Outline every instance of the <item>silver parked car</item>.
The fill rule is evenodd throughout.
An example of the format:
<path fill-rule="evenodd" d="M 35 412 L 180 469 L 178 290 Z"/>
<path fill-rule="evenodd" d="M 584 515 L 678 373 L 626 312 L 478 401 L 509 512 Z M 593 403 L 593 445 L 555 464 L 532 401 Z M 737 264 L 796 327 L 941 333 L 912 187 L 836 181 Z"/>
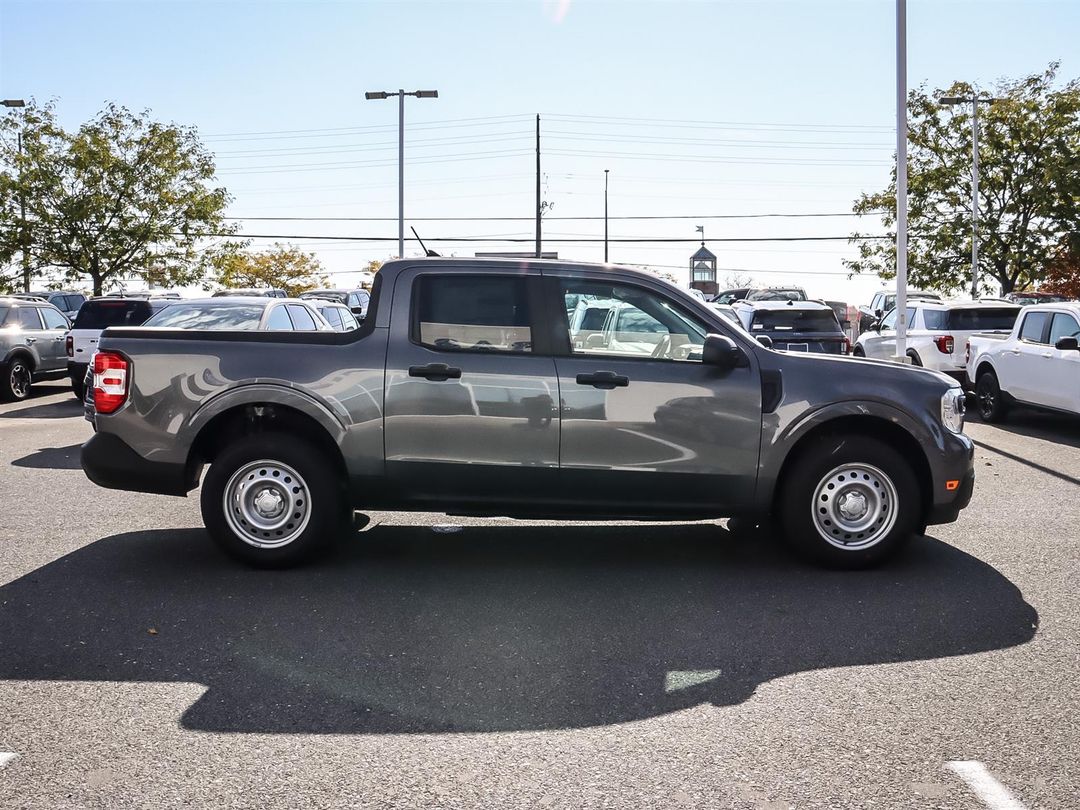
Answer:
<path fill-rule="evenodd" d="M 68 319 L 60 310 L 45 301 L 0 297 L 0 401 L 24 400 L 29 394 L 32 383 L 41 380 L 63 378 L 67 372 L 67 359 L 65 347 L 65 335 L 70 326 Z"/>
<path fill-rule="evenodd" d="M 147 320 L 142 326 L 179 329 L 208 330 L 326 331 L 332 328 L 309 301 L 282 298 L 228 296 L 182 301 L 170 305 Z"/>

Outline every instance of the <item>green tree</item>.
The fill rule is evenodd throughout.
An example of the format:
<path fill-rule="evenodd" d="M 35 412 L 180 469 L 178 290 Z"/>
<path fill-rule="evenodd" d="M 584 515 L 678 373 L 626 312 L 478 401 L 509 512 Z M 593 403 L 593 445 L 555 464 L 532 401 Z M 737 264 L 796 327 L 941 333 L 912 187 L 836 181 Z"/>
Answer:
<path fill-rule="evenodd" d="M 1053 62 L 1046 71 L 1017 80 L 1001 80 L 992 92 L 979 91 L 980 98 L 995 98 L 993 105 L 979 104 L 979 269 L 982 280 L 996 280 L 1004 294 L 1042 281 L 1066 234 L 1080 230 L 1080 82 L 1075 80 L 1055 89 L 1058 64 Z M 972 86 L 957 82 L 950 87 L 930 94 L 923 87 L 909 93 L 908 171 L 909 193 L 909 280 L 912 285 L 949 293 L 968 286 L 971 272 L 971 174 L 972 146 L 970 105 L 944 106 L 937 101 L 943 96 L 972 96 Z M 851 236 L 859 251 L 857 259 L 844 261 L 851 273 L 875 273 L 887 279 L 895 278 L 895 168 L 888 188 L 878 193 L 863 195 L 853 206 L 857 214 L 880 214 L 890 239 L 876 239 L 857 232 Z"/>
<path fill-rule="evenodd" d="M 111 104 L 74 132 L 65 131 L 57 122 L 52 106 L 29 104 L 21 115 L 0 118 L 0 211 L 0 229 L 11 234 L 12 211 L 18 200 L 25 197 L 29 236 L 26 242 L 35 274 L 45 267 L 58 268 L 70 282 L 89 277 L 97 294 L 109 283 L 122 284 L 127 278 L 142 278 L 175 287 L 200 282 L 215 260 L 239 247 L 227 238 L 237 230 L 223 219 L 229 196 L 224 188 L 213 186 L 215 167 L 212 155 L 202 145 L 194 128 L 154 122 L 146 111 L 138 114 Z M 23 154 L 16 149 L 15 136 L 22 132 Z"/>
<path fill-rule="evenodd" d="M 276 288 L 285 290 L 290 297 L 312 289 L 327 286 L 329 282 L 322 265 L 314 254 L 305 253 L 292 246 L 276 243 L 262 252 L 237 253 L 224 257 L 219 263 L 219 270 L 215 281 L 225 288 Z"/>

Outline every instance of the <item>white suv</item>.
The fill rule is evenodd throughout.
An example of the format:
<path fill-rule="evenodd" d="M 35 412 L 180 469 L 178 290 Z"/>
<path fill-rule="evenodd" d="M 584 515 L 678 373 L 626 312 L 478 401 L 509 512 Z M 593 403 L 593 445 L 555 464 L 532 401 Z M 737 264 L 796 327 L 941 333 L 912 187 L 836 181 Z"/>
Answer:
<path fill-rule="evenodd" d="M 970 302 L 939 302 L 917 300 L 909 303 L 907 311 L 907 354 L 913 365 L 922 366 L 945 373 L 960 381 L 964 380 L 967 341 L 973 334 L 983 332 L 1011 332 L 1021 307 L 1005 302 L 974 301 Z M 878 324 L 867 329 L 859 338 L 853 351 L 854 356 L 878 359 L 889 359 L 896 355 L 896 322 L 897 312 L 894 307 Z"/>

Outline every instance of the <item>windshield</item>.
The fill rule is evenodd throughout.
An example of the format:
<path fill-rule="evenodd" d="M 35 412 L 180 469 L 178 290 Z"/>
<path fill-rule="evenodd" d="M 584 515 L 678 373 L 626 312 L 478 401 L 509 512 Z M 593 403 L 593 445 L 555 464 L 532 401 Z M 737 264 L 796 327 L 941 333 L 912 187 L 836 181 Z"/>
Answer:
<path fill-rule="evenodd" d="M 84 304 L 77 315 L 73 327 L 74 329 L 101 330 L 114 326 L 134 326 L 141 325 L 152 315 L 153 309 L 149 301 L 95 300 Z"/>
<path fill-rule="evenodd" d="M 783 309 L 782 310 L 764 310 L 755 313 L 751 325 L 751 331 L 798 332 L 840 332 L 840 327 L 833 311 Z"/>
<path fill-rule="evenodd" d="M 161 327 L 209 330 L 237 330 L 258 329 L 264 309 L 261 305 L 220 303 L 193 304 L 175 304 L 163 310 L 143 325 L 150 327 Z"/>

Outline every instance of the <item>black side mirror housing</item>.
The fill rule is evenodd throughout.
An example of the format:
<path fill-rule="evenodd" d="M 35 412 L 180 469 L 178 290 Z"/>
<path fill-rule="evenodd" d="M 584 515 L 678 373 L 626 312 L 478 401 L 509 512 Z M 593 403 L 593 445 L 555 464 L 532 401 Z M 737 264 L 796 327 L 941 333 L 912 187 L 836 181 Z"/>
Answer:
<path fill-rule="evenodd" d="M 875 318 L 869 321 L 864 325 L 863 330 L 865 332 L 875 332 L 879 331 L 880 327 L 880 321 Z"/>
<path fill-rule="evenodd" d="M 360 306 L 354 306 L 350 308 L 351 312 L 359 319 L 363 319 L 365 312 L 365 308 Z"/>
<path fill-rule="evenodd" d="M 773 341 L 770 336 L 764 335 L 759 335 L 755 337 L 759 343 L 764 347 L 769 349 L 773 348 Z"/>
<path fill-rule="evenodd" d="M 711 334 L 706 336 L 702 349 L 702 364 L 713 366 L 724 371 L 729 371 L 737 367 L 748 365 L 748 360 L 743 352 L 731 338 L 716 334 Z"/>
<path fill-rule="evenodd" d="M 1055 344 L 1055 349 L 1066 351 L 1076 351 L 1080 350 L 1080 341 L 1075 337 L 1067 336 L 1059 339 Z"/>

